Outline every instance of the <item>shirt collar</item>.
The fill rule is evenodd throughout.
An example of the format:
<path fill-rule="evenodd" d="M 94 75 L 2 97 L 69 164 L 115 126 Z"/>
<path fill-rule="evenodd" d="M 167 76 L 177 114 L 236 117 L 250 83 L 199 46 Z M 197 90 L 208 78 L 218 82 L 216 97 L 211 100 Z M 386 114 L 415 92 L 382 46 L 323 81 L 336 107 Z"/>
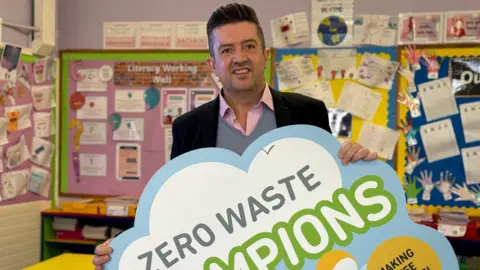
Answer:
<path fill-rule="evenodd" d="M 266 106 L 273 111 L 274 110 L 273 101 L 272 95 L 268 86 L 268 84 L 265 84 L 265 86 L 262 97 L 258 104 L 253 107 L 256 107 L 262 104 Z M 230 107 L 225 100 L 222 94 L 223 90 L 223 88 L 220 92 L 219 96 L 220 100 L 220 117 L 224 117 L 225 114 L 231 109 Z"/>

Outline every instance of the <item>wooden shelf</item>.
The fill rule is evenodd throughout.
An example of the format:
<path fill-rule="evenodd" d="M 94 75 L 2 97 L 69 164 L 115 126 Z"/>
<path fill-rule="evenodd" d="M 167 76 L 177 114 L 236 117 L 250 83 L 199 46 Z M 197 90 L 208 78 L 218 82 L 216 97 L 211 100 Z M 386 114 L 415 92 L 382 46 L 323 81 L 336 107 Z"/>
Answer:
<path fill-rule="evenodd" d="M 136 218 L 133 216 L 111 216 L 98 214 L 94 214 L 78 213 L 66 212 L 59 208 L 54 208 L 52 209 L 46 210 L 41 212 L 42 215 L 47 216 L 52 216 L 73 217 L 80 217 L 101 218 L 109 218 L 126 219 L 130 219 L 132 220 Z"/>
<path fill-rule="evenodd" d="M 96 245 L 100 242 L 102 242 L 105 240 L 86 240 L 70 239 L 66 239 L 52 238 L 45 241 L 48 243 L 62 243 L 66 244 L 85 245 Z"/>

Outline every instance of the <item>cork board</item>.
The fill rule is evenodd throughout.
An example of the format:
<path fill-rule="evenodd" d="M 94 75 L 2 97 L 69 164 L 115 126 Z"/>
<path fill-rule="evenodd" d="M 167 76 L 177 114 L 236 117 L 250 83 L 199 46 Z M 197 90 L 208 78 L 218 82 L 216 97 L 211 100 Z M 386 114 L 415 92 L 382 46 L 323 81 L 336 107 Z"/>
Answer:
<path fill-rule="evenodd" d="M 186 112 L 216 96 L 218 90 L 206 60 L 209 56 L 208 51 L 172 51 L 93 50 L 89 51 L 61 51 L 60 58 L 61 115 L 60 126 L 60 177 L 59 194 L 71 196 L 140 196 L 146 184 L 155 172 L 169 160 L 171 139 L 171 122 L 179 115 Z M 266 80 L 270 82 L 271 62 L 270 58 L 265 72 Z"/>

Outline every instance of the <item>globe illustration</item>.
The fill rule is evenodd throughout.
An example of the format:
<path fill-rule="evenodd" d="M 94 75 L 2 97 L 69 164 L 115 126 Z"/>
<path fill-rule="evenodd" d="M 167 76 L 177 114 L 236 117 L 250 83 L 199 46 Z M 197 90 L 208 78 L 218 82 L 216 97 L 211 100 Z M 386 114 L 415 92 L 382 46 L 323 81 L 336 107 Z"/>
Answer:
<path fill-rule="evenodd" d="M 334 46 L 339 44 L 345 39 L 348 29 L 345 21 L 343 18 L 336 16 L 331 16 L 324 19 L 319 25 L 317 30 L 319 39 L 327 46 Z"/>

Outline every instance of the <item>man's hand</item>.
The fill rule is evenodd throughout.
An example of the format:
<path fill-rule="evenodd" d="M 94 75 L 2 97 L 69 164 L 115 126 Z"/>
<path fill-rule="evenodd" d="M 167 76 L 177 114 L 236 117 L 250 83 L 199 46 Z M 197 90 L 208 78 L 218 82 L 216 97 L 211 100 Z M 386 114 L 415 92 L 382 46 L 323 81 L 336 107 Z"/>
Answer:
<path fill-rule="evenodd" d="M 97 246 L 95 250 L 95 255 L 92 261 L 95 266 L 95 270 L 103 270 L 103 265 L 110 261 L 110 256 L 109 256 L 113 251 L 111 247 L 109 245 L 113 238 L 109 239 L 103 243 Z"/>
<path fill-rule="evenodd" d="M 344 141 L 340 150 L 338 154 L 338 157 L 342 159 L 342 165 L 346 165 L 350 162 L 354 163 L 362 159 L 365 161 L 371 161 L 377 159 L 378 157 L 377 153 L 373 152 L 371 152 L 366 148 L 365 148 L 358 144 L 350 141 Z"/>

